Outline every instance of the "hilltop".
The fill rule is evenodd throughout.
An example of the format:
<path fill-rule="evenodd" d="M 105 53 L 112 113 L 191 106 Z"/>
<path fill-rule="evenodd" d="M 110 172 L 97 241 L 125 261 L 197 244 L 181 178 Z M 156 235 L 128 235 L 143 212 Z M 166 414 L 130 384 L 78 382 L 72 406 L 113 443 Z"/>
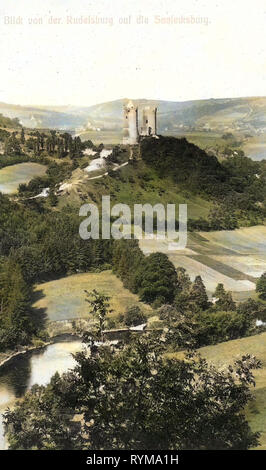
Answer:
<path fill-rule="evenodd" d="M 158 133 L 162 135 L 185 136 L 190 141 L 211 153 L 222 158 L 226 155 L 231 155 L 233 150 L 243 149 L 247 155 L 256 160 L 260 160 L 266 156 L 266 97 L 236 98 L 212 99 L 178 102 L 158 100 L 137 99 L 133 102 L 141 108 L 148 106 L 158 106 Z M 122 140 L 122 109 L 124 104 L 128 102 L 128 98 L 98 104 L 91 106 L 74 106 L 70 105 L 60 106 L 23 106 L 4 103 L 0 103 L 0 113 L 12 119 L 17 118 L 21 125 L 28 128 L 51 129 L 65 130 L 80 135 L 82 140 L 90 139 L 96 144 L 119 144 Z"/>

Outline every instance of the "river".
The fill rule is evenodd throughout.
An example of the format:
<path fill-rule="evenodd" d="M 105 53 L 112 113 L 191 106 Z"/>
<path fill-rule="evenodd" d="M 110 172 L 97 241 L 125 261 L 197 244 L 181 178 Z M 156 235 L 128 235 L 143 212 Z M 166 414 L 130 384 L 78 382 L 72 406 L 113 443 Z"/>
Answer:
<path fill-rule="evenodd" d="M 4 434 L 2 419 L 2 415 L 8 407 L 12 408 L 16 400 L 24 396 L 27 391 L 35 384 L 46 385 L 57 370 L 60 374 L 73 367 L 75 363 L 72 354 L 82 349 L 81 340 L 70 340 L 61 341 L 48 346 L 44 349 L 19 356 L 3 367 L 0 371 L 0 450 L 7 449 L 7 443 Z"/>
<path fill-rule="evenodd" d="M 0 170 L 0 192 L 7 194 L 12 194 L 16 192 L 20 184 L 28 182 L 35 177 L 44 175 L 46 171 L 46 167 L 47 166 L 32 162 L 25 162 L 5 167 Z"/>

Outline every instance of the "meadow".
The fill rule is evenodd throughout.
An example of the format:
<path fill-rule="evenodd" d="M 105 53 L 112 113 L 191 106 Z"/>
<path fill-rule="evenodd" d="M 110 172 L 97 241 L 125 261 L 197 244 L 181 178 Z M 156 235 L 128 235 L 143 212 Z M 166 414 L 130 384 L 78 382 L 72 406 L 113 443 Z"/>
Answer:
<path fill-rule="evenodd" d="M 262 368 L 254 372 L 256 386 L 253 391 L 254 399 L 248 406 L 246 410 L 246 416 L 253 431 L 258 431 L 261 433 L 259 450 L 266 450 L 266 332 L 258 335 L 226 342 L 211 346 L 204 347 L 199 350 L 202 356 L 206 358 L 208 362 L 222 368 L 230 364 L 236 359 L 248 353 L 254 355 L 262 361 Z"/>
<path fill-rule="evenodd" d="M 69 320 L 81 318 L 85 319 L 89 317 L 89 304 L 85 301 L 86 297 L 85 290 L 89 291 L 96 290 L 110 296 L 110 306 L 113 311 L 110 316 L 115 319 L 129 307 L 135 305 L 139 305 L 144 313 L 148 316 L 152 316 L 152 310 L 150 306 L 139 301 L 137 295 L 133 294 L 128 290 L 124 288 L 122 283 L 110 270 L 97 273 L 82 273 L 64 277 L 60 279 L 39 284 L 36 286 L 34 294 L 36 300 L 33 304 L 34 308 L 43 310 L 48 321 L 53 321 Z"/>

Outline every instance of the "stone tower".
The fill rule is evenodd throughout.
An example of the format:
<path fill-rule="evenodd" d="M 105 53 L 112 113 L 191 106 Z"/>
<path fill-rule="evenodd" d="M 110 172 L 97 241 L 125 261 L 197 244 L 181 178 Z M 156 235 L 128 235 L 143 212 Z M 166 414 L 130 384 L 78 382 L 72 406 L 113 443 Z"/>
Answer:
<path fill-rule="evenodd" d="M 156 135 L 157 129 L 157 108 L 149 107 L 151 106 L 146 106 L 143 110 L 143 121 L 141 129 L 141 135 L 143 136 L 147 136 Z"/>
<path fill-rule="evenodd" d="M 138 108 L 134 105 L 132 101 L 130 101 L 124 106 L 123 119 L 123 144 L 126 144 L 133 145 L 137 144 L 139 140 L 138 123 Z"/>

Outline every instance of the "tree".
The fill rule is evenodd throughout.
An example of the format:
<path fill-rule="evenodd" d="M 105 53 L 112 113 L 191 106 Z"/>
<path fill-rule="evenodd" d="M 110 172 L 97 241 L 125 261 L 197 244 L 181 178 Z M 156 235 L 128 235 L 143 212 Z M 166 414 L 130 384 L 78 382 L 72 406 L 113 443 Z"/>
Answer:
<path fill-rule="evenodd" d="M 5 145 L 4 152 L 5 150 L 6 155 L 11 156 L 21 155 L 22 153 L 22 151 L 19 142 L 16 137 L 14 133 L 6 140 Z"/>
<path fill-rule="evenodd" d="M 194 319 L 197 323 L 196 337 L 197 347 L 201 347 L 210 344 L 216 344 L 223 341 L 227 341 L 249 335 L 254 331 L 254 317 L 234 311 L 217 311 L 201 311 L 195 315 Z"/>
<path fill-rule="evenodd" d="M 98 354 L 92 355 L 85 351 L 76 354 L 77 367 L 62 376 L 55 375 L 48 386 L 34 386 L 16 406 L 13 410 L 5 413 L 5 425 L 11 449 L 87 449 L 120 449 L 154 449 L 228 449 L 232 450 L 247 449 L 257 445 L 259 434 L 252 432 L 245 418 L 243 411 L 251 396 L 249 388 L 255 382 L 250 369 L 260 367 L 260 363 L 252 356 L 247 354 L 223 371 L 217 370 L 198 355 L 188 354 L 185 359 L 166 359 L 162 354 L 161 343 L 157 337 L 142 336 L 119 350 L 115 350 L 105 345 L 98 348 Z"/>
<path fill-rule="evenodd" d="M 20 140 L 23 145 L 25 142 L 25 135 L 24 128 L 21 129 L 21 133 Z"/>
<path fill-rule="evenodd" d="M 55 130 L 51 130 L 50 132 L 51 136 L 51 151 L 54 152 L 55 152 L 55 148 L 57 143 L 57 139 L 56 132 Z"/>
<path fill-rule="evenodd" d="M 238 313 L 245 316 L 250 319 L 256 320 L 258 319 L 264 322 L 266 322 L 266 304 L 260 301 L 256 301 L 250 298 L 244 302 L 239 303 L 237 310 Z"/>
<path fill-rule="evenodd" d="M 64 157 L 65 155 L 64 145 L 64 141 L 63 139 L 59 139 L 58 141 L 57 150 L 57 157 L 60 159 Z"/>
<path fill-rule="evenodd" d="M 26 344 L 29 338 L 29 334 L 33 327 L 31 318 L 30 317 L 30 295 L 31 291 L 24 279 L 20 267 L 16 261 L 9 257 L 6 261 L 1 264 L 0 275 L 0 350 L 3 350 L 9 347 L 12 347 L 17 344 Z"/>
<path fill-rule="evenodd" d="M 215 308 L 220 310 L 223 311 L 232 311 L 236 310 L 236 305 L 234 301 L 233 300 L 231 292 L 226 292 L 224 288 L 223 284 L 219 283 L 216 288 L 214 293 L 214 297 L 219 299 L 215 302 Z"/>
<path fill-rule="evenodd" d="M 165 303 L 171 303 L 173 302 L 177 286 L 177 277 L 175 269 L 172 263 L 168 259 L 167 255 L 160 253 L 153 253 L 144 259 L 144 260 L 139 277 L 140 288 L 139 293 L 141 300 L 150 303 L 156 301 L 158 305 Z"/>
<path fill-rule="evenodd" d="M 157 313 L 159 317 L 160 320 L 164 321 L 168 324 L 175 320 L 177 311 L 176 307 L 174 305 L 164 304 L 158 309 Z"/>
<path fill-rule="evenodd" d="M 238 226 L 237 218 L 236 217 L 233 210 L 229 211 L 228 212 L 227 208 L 217 204 L 210 210 L 208 217 L 209 222 L 211 231 L 212 230 L 233 230 L 237 228 Z"/>
<path fill-rule="evenodd" d="M 188 274 L 186 271 L 186 269 L 182 267 L 178 267 L 176 270 L 177 276 L 177 280 L 178 290 L 183 291 L 188 291 L 191 287 L 192 283 Z"/>
<path fill-rule="evenodd" d="M 110 302 L 109 304 L 110 297 L 93 289 L 93 291 L 89 292 L 85 290 L 87 297 L 85 300 L 90 304 L 90 313 L 92 313 L 96 320 L 97 324 L 97 337 L 103 341 L 103 332 L 106 320 L 107 314 L 113 312 L 110 308 Z"/>
<path fill-rule="evenodd" d="M 214 297 L 219 299 L 225 295 L 226 291 L 225 292 L 224 285 L 222 283 L 218 283 L 217 285 L 214 293 L 213 296 Z"/>
<path fill-rule="evenodd" d="M 193 349 L 196 347 L 198 339 L 197 337 L 199 328 L 198 323 L 193 314 L 194 313 L 189 312 L 183 313 L 173 308 L 172 309 L 171 316 L 169 322 L 165 322 L 166 328 L 166 333 L 165 337 L 166 343 L 170 345 L 171 349 L 177 350 L 184 349 Z M 159 317 L 162 318 L 162 316 Z"/>
<path fill-rule="evenodd" d="M 260 293 L 259 294 L 259 296 L 262 300 L 266 300 L 266 273 L 265 271 L 257 281 L 256 286 L 256 292 Z"/>
<path fill-rule="evenodd" d="M 196 276 L 194 281 L 191 287 L 189 295 L 190 300 L 194 305 L 195 307 L 200 309 L 205 310 L 208 308 L 209 304 L 206 289 L 202 280 L 201 276 Z"/>
<path fill-rule="evenodd" d="M 123 320 L 126 326 L 136 326 L 144 323 L 148 320 L 147 319 L 144 313 L 143 313 L 138 305 L 134 305 L 132 306 L 127 308 L 123 316 Z"/>

